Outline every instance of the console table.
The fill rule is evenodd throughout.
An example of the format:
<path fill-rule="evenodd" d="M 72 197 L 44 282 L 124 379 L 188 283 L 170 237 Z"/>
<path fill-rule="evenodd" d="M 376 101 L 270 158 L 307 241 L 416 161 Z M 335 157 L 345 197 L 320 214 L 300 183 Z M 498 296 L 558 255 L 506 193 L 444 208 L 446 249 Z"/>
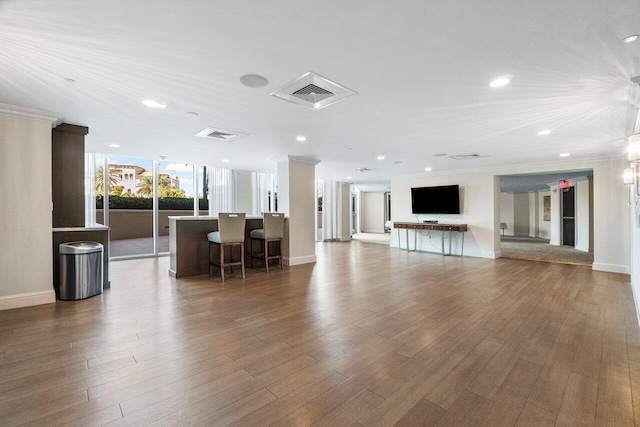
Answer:
<path fill-rule="evenodd" d="M 451 249 L 452 232 L 462 233 L 462 240 L 460 256 L 463 256 L 464 244 L 464 233 L 469 230 L 467 224 L 454 224 L 432 223 L 394 222 L 394 226 L 398 231 L 398 241 L 399 249 L 402 249 L 400 243 L 400 235 L 401 229 L 405 230 L 407 246 L 406 250 L 411 251 L 409 247 L 409 230 L 414 230 L 414 251 L 417 251 L 417 232 L 423 230 L 438 231 L 442 232 L 442 256 L 452 256 Z M 449 243 L 448 253 L 445 253 L 445 235 L 448 231 Z"/>

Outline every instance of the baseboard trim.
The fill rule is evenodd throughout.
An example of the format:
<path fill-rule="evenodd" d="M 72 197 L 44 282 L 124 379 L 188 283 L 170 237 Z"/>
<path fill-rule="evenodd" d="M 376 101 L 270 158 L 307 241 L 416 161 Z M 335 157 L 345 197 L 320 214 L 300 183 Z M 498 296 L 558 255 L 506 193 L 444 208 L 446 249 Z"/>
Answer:
<path fill-rule="evenodd" d="M 288 257 L 283 257 L 283 264 L 288 266 L 292 266 L 311 263 L 315 263 L 316 261 L 316 255 L 312 255 L 308 256 L 296 257 L 292 258 Z"/>
<path fill-rule="evenodd" d="M 594 262 L 592 266 L 592 270 L 624 274 L 629 274 L 629 266 L 612 264 L 602 263 L 598 263 Z"/>
<path fill-rule="evenodd" d="M 45 304 L 55 303 L 56 299 L 54 289 L 47 291 L 34 292 L 0 297 L 0 311 L 18 308 L 27 307 Z"/>

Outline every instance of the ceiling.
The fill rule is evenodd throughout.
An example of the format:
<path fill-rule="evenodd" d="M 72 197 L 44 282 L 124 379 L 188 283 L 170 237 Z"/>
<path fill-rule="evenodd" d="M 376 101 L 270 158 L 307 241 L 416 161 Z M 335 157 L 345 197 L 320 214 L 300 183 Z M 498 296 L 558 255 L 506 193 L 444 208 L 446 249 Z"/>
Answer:
<path fill-rule="evenodd" d="M 89 126 L 88 151 L 175 161 L 274 173 L 274 159 L 286 155 L 311 157 L 320 160 L 317 177 L 359 183 L 388 181 L 391 177 L 559 161 L 559 153 L 570 152 L 570 160 L 622 157 L 629 125 L 630 78 L 640 74 L 640 40 L 623 44 L 623 37 L 640 32 L 640 8 L 635 0 L 552 1 L 518 2 L 506 0 L 429 2 L 414 0 L 400 2 L 283 0 L 278 2 L 189 0 L 175 2 L 108 0 L 1 0 L 0 11 L 0 102 L 61 113 L 67 123 Z M 310 70 L 359 93 L 316 112 L 268 94 Z M 192 136 L 207 126 L 249 134 L 232 142 L 213 141 Z M 258 74 L 269 79 L 266 87 L 248 88 L 238 81 L 244 74 Z M 493 89 L 488 82 L 501 75 L 513 75 L 511 85 Z M 477 160 L 455 160 L 443 155 L 479 153 L 487 156 Z M 164 110 L 152 109 L 140 104 L 145 98 L 168 104 Z M 552 129 L 550 136 L 537 136 L 540 129 Z M 296 142 L 297 135 L 306 135 L 307 142 Z M 375 169 L 367 172 L 353 171 L 363 167 Z"/>
<path fill-rule="evenodd" d="M 558 184 L 561 180 L 570 180 L 576 178 L 585 177 L 593 181 L 593 169 L 583 170 L 557 172 L 534 174 L 529 174 L 502 176 L 500 178 L 500 188 L 501 192 L 516 193 L 525 193 L 535 191 L 549 191 L 549 184 L 552 183 Z"/>

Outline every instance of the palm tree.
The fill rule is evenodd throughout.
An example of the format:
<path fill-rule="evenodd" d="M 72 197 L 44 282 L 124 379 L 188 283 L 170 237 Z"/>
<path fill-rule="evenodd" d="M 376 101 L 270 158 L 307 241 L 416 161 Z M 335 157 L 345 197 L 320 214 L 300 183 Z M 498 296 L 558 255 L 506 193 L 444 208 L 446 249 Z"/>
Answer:
<path fill-rule="evenodd" d="M 141 181 L 135 186 L 139 189 L 137 189 L 136 194 L 142 197 L 151 197 L 153 194 L 153 178 L 151 177 L 143 177 Z"/>
<path fill-rule="evenodd" d="M 96 169 L 95 175 L 96 193 L 99 194 L 104 194 L 104 170 L 102 165 Z M 108 185 L 111 189 L 116 186 L 118 182 L 118 175 L 115 169 L 110 168 L 108 175 Z"/>

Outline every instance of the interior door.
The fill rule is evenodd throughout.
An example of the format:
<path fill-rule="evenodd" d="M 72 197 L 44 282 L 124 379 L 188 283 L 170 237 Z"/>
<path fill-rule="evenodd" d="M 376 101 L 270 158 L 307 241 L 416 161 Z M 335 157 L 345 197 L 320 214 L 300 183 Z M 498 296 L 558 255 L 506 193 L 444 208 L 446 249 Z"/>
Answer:
<path fill-rule="evenodd" d="M 569 187 L 562 189 L 562 245 L 575 246 L 575 187 Z"/>

